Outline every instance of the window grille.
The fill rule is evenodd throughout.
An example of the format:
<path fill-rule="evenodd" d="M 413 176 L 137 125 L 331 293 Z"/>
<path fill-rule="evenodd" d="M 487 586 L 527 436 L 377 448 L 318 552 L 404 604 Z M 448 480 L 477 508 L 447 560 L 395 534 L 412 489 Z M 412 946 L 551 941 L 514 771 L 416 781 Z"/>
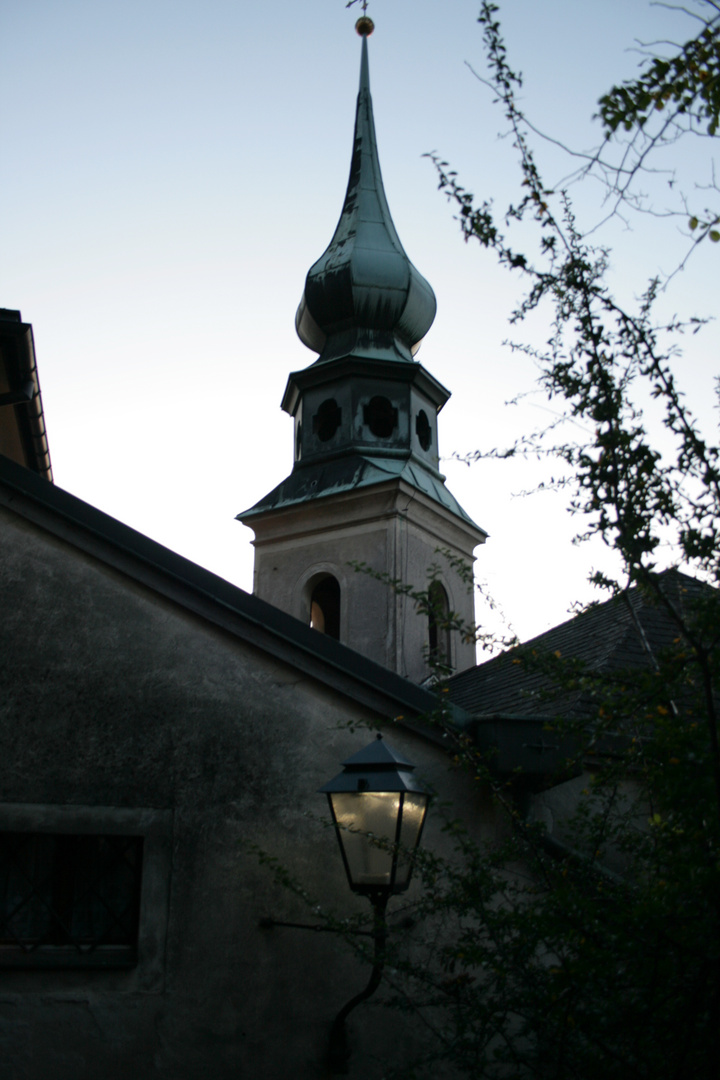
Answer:
<path fill-rule="evenodd" d="M 131 966 L 137 963 L 137 952 L 143 837 L 137 836 L 4 832 L 0 836 L 0 966 L 103 967 Z"/>

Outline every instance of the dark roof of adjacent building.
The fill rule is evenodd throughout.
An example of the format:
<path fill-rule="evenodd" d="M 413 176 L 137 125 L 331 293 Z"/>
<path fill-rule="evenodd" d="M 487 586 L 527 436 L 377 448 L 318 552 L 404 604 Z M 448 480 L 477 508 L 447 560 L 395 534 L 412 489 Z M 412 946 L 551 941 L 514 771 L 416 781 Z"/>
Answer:
<path fill-rule="evenodd" d="M 678 637 L 678 628 L 665 608 L 659 606 L 647 592 L 633 587 L 626 593 L 599 604 L 515 648 L 451 678 L 448 684 L 452 701 L 474 716 L 542 717 L 561 716 L 583 717 L 592 713 L 593 702 L 582 688 L 574 692 L 558 693 L 552 672 L 552 659 L 579 661 L 588 674 L 609 673 L 654 666 L 655 660 Z M 658 575 L 661 589 L 674 608 L 684 614 L 690 601 L 707 592 L 710 587 L 674 569 Z"/>
<path fill-rule="evenodd" d="M 0 452 L 52 482 L 52 471 L 31 324 L 22 322 L 20 311 L 0 308 Z"/>

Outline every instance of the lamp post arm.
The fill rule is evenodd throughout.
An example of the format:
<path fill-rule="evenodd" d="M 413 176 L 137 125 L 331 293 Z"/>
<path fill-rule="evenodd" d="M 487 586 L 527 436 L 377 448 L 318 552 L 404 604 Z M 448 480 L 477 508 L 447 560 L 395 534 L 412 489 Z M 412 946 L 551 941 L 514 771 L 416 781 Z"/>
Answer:
<path fill-rule="evenodd" d="M 385 913 L 389 897 L 385 895 L 373 901 L 373 926 L 372 935 L 374 943 L 374 963 L 367 986 L 346 1003 L 334 1019 L 330 1033 L 329 1048 L 329 1063 L 337 1070 L 341 1070 L 350 1055 L 345 1024 L 347 1017 L 356 1006 L 373 995 L 381 983 L 385 960 L 385 951 L 388 933 Z"/>

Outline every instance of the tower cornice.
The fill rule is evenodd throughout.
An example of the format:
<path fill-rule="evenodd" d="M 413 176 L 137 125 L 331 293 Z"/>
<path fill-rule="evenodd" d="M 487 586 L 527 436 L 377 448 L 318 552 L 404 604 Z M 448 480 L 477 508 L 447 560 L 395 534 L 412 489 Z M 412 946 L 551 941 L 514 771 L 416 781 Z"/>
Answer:
<path fill-rule="evenodd" d="M 302 396 L 306 390 L 332 384 L 341 379 L 353 377 L 370 379 L 380 383 L 389 381 L 412 384 L 428 398 L 438 413 L 451 396 L 449 391 L 423 367 L 415 362 L 408 364 L 402 361 L 391 361 L 368 357 L 345 356 L 339 359 L 321 364 L 315 364 L 289 375 L 281 405 L 284 411 L 294 416 Z"/>

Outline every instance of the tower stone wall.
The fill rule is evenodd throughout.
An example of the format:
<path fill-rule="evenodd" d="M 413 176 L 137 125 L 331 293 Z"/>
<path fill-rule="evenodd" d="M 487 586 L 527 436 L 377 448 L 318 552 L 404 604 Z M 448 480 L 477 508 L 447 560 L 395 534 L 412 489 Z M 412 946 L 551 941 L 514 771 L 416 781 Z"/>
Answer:
<path fill-rule="evenodd" d="M 476 533 L 463 527 L 455 517 L 403 482 L 392 482 L 357 493 L 342 494 L 312 503 L 302 503 L 256 520 L 254 593 L 309 624 L 313 588 L 325 575 L 333 576 L 340 586 L 340 641 L 415 682 L 429 676 L 430 622 L 427 610 L 420 609 L 412 597 L 393 587 L 393 581 L 426 592 L 432 578 L 440 582 L 447 593 L 449 610 L 470 626 L 474 619 L 473 593 L 454 564 L 437 549 L 446 550 L 470 567 Z M 462 670 L 475 664 L 474 645 L 457 634 L 450 635 L 450 656 L 445 658 L 455 670 Z"/>

